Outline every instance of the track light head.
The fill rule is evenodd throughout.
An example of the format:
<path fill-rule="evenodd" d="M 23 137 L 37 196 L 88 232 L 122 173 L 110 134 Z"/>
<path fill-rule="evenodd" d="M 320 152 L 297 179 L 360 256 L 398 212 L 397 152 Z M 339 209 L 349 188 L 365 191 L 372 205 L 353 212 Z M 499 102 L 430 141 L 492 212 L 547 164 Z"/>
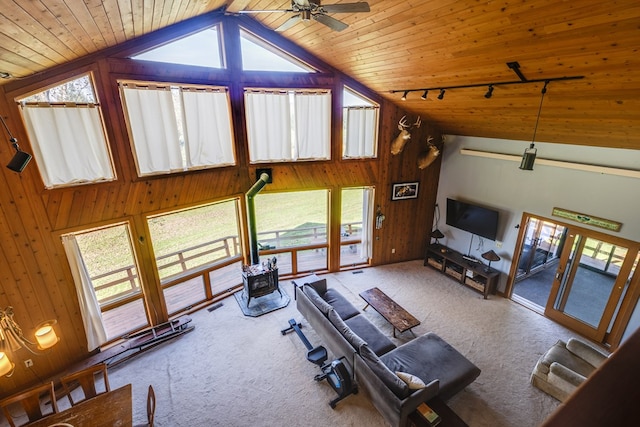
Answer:
<path fill-rule="evenodd" d="M 485 93 L 484 97 L 488 99 L 492 97 L 492 94 L 494 89 L 493 85 L 489 85 L 488 87 L 488 91 Z"/>
<path fill-rule="evenodd" d="M 401 100 L 405 101 L 407 98 L 408 92 L 410 91 L 404 91 L 403 96 L 402 94 Z"/>
<path fill-rule="evenodd" d="M 437 98 L 440 100 L 444 99 L 445 89 L 440 89 L 440 92 Z"/>
<path fill-rule="evenodd" d="M 427 99 L 428 91 L 429 90 L 424 90 L 424 91 L 421 97 L 422 100 L 426 100 Z"/>

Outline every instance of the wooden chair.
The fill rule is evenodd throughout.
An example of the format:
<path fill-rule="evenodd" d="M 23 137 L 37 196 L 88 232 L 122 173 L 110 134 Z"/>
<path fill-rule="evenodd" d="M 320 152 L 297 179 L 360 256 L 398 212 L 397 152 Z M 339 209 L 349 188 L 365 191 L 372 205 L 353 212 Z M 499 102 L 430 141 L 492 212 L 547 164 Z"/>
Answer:
<path fill-rule="evenodd" d="M 15 423 L 8 407 L 16 403 L 20 403 L 24 411 L 27 415 L 29 423 L 41 419 L 50 413 L 43 413 L 41 402 L 41 396 L 46 395 L 47 399 L 51 404 L 52 413 L 58 413 L 58 409 L 55 395 L 53 381 L 45 384 L 34 387 L 4 399 L 0 403 L 3 412 L 11 427 L 16 427 Z"/>
<path fill-rule="evenodd" d="M 148 391 L 147 406 L 147 411 L 148 427 L 153 427 L 154 423 L 155 410 L 156 406 L 156 401 L 155 392 L 152 386 L 153 385 L 149 385 Z"/>
<path fill-rule="evenodd" d="M 72 373 L 61 378 L 61 382 L 72 406 L 84 400 L 94 397 L 99 394 L 110 391 L 110 387 L 108 379 L 107 366 L 104 364 L 98 364 L 88 368 Z M 82 388 L 84 395 L 84 399 L 74 401 L 72 395 L 72 391 L 79 386 Z M 104 391 L 97 391 L 95 375 L 101 374 L 104 382 Z"/>
<path fill-rule="evenodd" d="M 148 388 L 147 405 L 147 423 L 143 424 L 137 424 L 133 427 L 153 427 L 154 423 L 155 412 L 156 406 L 156 401 L 155 392 L 151 384 Z"/>

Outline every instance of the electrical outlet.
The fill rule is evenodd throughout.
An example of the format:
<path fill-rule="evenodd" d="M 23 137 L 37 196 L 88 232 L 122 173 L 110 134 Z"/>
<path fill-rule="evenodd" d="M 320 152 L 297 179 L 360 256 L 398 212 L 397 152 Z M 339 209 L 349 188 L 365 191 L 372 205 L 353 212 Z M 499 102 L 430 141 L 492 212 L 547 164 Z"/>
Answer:
<path fill-rule="evenodd" d="M 496 241 L 495 244 L 497 248 L 501 248 L 503 243 L 502 241 Z"/>
<path fill-rule="evenodd" d="M 392 254 L 395 254 L 396 251 L 394 247 L 391 251 Z"/>
<path fill-rule="evenodd" d="M 33 362 L 32 359 L 28 359 L 24 361 L 25 366 L 28 368 L 32 367 L 33 366 Z"/>

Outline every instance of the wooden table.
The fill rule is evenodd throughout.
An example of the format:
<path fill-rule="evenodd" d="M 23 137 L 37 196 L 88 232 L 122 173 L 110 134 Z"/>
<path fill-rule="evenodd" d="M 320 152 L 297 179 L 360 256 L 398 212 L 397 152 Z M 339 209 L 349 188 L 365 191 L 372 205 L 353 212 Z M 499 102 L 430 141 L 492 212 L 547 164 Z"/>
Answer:
<path fill-rule="evenodd" d="M 68 423 L 75 427 L 131 427 L 133 418 L 132 411 L 132 392 L 131 383 L 120 388 L 104 393 L 83 401 L 70 408 L 58 413 L 50 415 L 27 425 L 29 427 L 47 427 L 55 423 L 63 422 Z"/>
<path fill-rule="evenodd" d="M 420 321 L 395 302 L 378 288 L 374 288 L 364 291 L 359 294 L 367 303 L 363 310 L 364 310 L 370 305 L 393 326 L 393 336 L 395 337 L 396 328 L 401 333 L 411 329 L 420 324 Z"/>

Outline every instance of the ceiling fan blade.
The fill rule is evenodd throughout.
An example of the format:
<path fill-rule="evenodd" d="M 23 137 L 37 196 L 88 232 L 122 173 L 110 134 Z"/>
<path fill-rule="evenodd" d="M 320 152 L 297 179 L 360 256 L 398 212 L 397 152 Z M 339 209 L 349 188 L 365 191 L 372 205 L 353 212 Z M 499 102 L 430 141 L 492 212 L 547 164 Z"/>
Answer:
<path fill-rule="evenodd" d="M 281 32 L 286 30 L 290 28 L 297 23 L 301 21 L 301 17 L 300 14 L 293 16 L 286 21 L 274 30 L 277 32 Z"/>
<path fill-rule="evenodd" d="M 347 13 L 366 12 L 370 12 L 370 8 L 368 2 L 357 2 L 355 3 L 348 3 L 325 5 L 320 5 L 320 9 L 327 13 Z"/>
<path fill-rule="evenodd" d="M 292 9 L 268 9 L 264 10 L 241 10 L 233 13 L 245 14 L 262 13 L 276 13 L 283 12 L 281 13 L 290 12 L 296 12 Z"/>
<path fill-rule="evenodd" d="M 313 14 L 313 19 L 327 26 L 336 31 L 341 31 L 348 28 L 348 24 L 347 24 L 332 17 L 322 14 Z"/>

